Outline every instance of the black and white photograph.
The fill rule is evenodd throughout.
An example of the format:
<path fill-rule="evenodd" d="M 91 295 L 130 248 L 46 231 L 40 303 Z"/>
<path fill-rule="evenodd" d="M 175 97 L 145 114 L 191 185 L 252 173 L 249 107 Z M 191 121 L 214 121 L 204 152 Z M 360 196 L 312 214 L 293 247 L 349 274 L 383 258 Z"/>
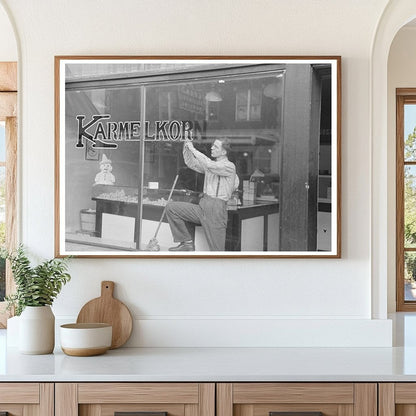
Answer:
<path fill-rule="evenodd" d="M 233 57 L 122 57 L 63 57 L 55 57 L 56 83 L 56 254 L 60 256 L 215 257 L 340 257 L 340 57 L 291 58 Z"/>

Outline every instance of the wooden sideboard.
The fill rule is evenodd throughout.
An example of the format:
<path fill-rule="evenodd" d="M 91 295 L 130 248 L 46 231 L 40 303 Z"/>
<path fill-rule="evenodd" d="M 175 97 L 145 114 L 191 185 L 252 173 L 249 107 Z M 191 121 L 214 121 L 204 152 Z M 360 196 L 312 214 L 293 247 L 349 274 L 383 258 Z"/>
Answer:
<path fill-rule="evenodd" d="M 210 416 L 378 416 L 414 416 L 416 412 L 416 382 L 402 383 L 351 383 L 337 382 L 299 383 L 295 382 L 277 383 L 164 383 L 112 382 L 60 383 L 29 383 L 0 383 L 0 416 L 11 416 Z"/>

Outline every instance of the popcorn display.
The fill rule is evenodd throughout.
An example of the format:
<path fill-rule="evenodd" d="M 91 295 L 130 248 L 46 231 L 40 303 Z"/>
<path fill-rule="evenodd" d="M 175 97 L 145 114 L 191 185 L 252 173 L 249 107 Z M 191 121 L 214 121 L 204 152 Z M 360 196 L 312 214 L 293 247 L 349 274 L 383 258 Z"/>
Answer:
<path fill-rule="evenodd" d="M 117 191 L 102 193 L 97 196 L 97 198 L 102 199 L 112 200 L 116 201 L 132 203 L 138 203 L 138 197 L 133 195 L 126 195 L 125 191 L 123 190 L 117 190 Z"/>
<path fill-rule="evenodd" d="M 133 195 L 127 195 L 124 190 L 117 190 L 112 192 L 106 192 L 102 193 L 97 196 L 98 199 L 103 199 L 122 202 L 131 203 L 138 203 L 138 197 Z M 166 206 L 168 201 L 164 198 L 152 199 L 146 196 L 143 200 L 143 204 L 161 206 Z"/>
<path fill-rule="evenodd" d="M 162 206 L 166 206 L 168 201 L 169 200 L 163 199 L 165 198 L 160 198 L 156 200 L 148 199 L 150 198 L 147 197 L 143 198 L 143 204 L 155 205 Z"/>

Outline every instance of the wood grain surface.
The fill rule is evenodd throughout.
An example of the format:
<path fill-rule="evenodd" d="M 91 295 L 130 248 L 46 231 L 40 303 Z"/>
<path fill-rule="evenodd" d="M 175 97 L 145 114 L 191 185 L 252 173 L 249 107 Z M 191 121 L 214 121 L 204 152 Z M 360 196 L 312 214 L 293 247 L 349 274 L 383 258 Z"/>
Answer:
<path fill-rule="evenodd" d="M 0 62 L 0 91 L 5 92 L 17 92 L 17 62 Z"/>
<path fill-rule="evenodd" d="M 354 416 L 377 416 L 377 383 L 354 383 Z"/>
<path fill-rule="evenodd" d="M 0 92 L 0 121 L 5 121 L 7 117 L 16 117 L 17 115 L 17 93 L 15 92 Z"/>
<path fill-rule="evenodd" d="M 234 403 L 248 404 L 279 403 L 326 403 L 349 404 L 354 403 L 354 397 L 353 384 L 349 383 L 233 383 L 233 399 Z"/>
<path fill-rule="evenodd" d="M 200 398 L 199 394 L 200 384 L 196 383 L 78 383 L 78 395 L 77 399 L 79 404 L 95 404 L 128 403 L 147 404 L 145 403 L 172 404 L 198 404 Z M 164 411 L 163 407 L 160 411 Z"/>
<path fill-rule="evenodd" d="M 55 388 L 55 416 L 78 416 L 78 385 L 74 383 L 56 383 Z"/>
<path fill-rule="evenodd" d="M 1 383 L 0 388 L 0 404 L 8 403 L 29 404 L 39 404 L 40 400 L 39 391 L 39 383 Z"/>
<path fill-rule="evenodd" d="M 217 411 L 217 416 L 233 416 L 233 383 L 216 383 Z"/>
<path fill-rule="evenodd" d="M 112 338 L 111 349 L 117 348 L 123 345 L 130 337 L 132 330 L 132 317 L 127 307 L 120 301 L 113 297 L 113 293 L 115 284 L 111 281 L 103 281 L 101 284 L 101 296 L 90 301 L 83 306 L 77 317 L 77 323 L 107 323 L 112 325 Z"/>
<path fill-rule="evenodd" d="M 378 386 L 379 390 L 378 399 L 379 416 L 394 416 L 396 411 L 395 402 L 395 383 L 380 383 Z"/>
<path fill-rule="evenodd" d="M 88 348 L 67 348 L 61 347 L 64 353 L 71 356 L 83 356 L 81 357 L 100 355 L 104 353 L 109 349 L 108 347 Z"/>

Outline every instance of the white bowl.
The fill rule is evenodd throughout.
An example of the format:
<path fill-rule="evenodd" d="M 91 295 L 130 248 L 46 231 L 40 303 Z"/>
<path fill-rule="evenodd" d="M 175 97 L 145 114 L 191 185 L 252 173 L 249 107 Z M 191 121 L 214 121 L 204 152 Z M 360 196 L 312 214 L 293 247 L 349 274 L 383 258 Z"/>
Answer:
<path fill-rule="evenodd" d="M 60 334 L 61 348 L 65 354 L 75 356 L 89 356 L 102 354 L 110 348 L 112 339 L 112 326 L 105 323 L 72 323 L 70 324 L 65 324 L 60 326 Z"/>

